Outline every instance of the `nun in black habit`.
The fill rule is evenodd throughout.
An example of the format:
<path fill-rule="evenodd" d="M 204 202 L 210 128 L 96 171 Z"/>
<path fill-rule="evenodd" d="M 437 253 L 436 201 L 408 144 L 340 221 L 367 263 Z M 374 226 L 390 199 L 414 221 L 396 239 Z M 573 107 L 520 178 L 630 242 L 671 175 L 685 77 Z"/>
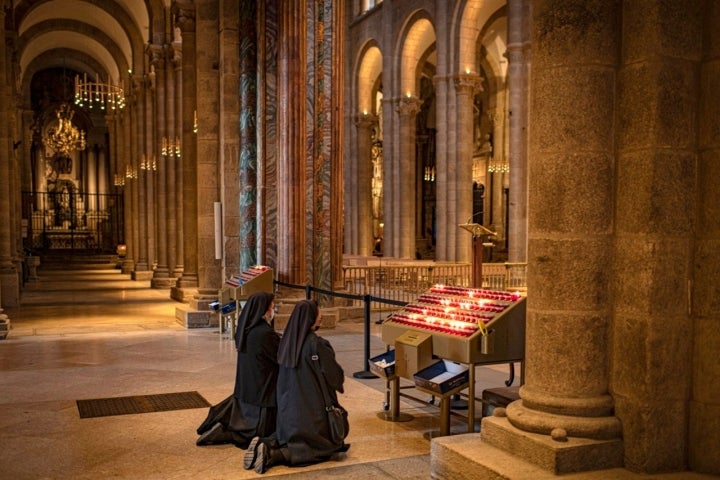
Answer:
<path fill-rule="evenodd" d="M 237 356 L 236 380 L 233 394 L 218 404 L 211 407 L 207 417 L 196 431 L 200 436 L 196 444 L 200 446 L 215 444 L 231 443 L 240 448 L 246 449 L 253 437 L 270 435 L 275 431 L 277 410 L 276 389 L 278 374 L 277 356 L 280 338 L 272 325 L 274 314 L 274 295 L 260 291 L 250 295 L 240 314 L 235 337 Z"/>
<path fill-rule="evenodd" d="M 328 341 L 314 333 L 319 327 L 321 315 L 316 301 L 304 300 L 295 306 L 281 339 L 278 353 L 279 371 L 277 390 L 278 411 L 276 433 L 268 438 L 254 437 L 245 454 L 243 466 L 247 469 L 255 467 L 256 472 L 263 473 L 271 466 L 281 464 L 292 466 L 301 466 L 328 460 L 334 453 L 347 451 L 350 445 L 343 442 L 335 443 L 331 440 L 323 390 L 318 382 L 323 381 L 316 372 L 318 361 L 324 374 L 327 390 L 333 401 L 337 403 L 337 392 L 343 393 L 344 372 L 335 359 L 334 349 Z"/>

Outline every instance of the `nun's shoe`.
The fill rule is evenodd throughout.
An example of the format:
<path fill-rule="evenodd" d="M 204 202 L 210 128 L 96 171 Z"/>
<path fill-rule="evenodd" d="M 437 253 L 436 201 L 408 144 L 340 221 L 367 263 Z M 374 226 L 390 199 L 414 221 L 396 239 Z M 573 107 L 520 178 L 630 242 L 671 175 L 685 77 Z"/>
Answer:
<path fill-rule="evenodd" d="M 228 443 L 232 441 L 232 433 L 225 430 L 222 424 L 216 423 L 211 429 L 207 431 L 198 438 L 196 445 L 201 446 L 217 444 L 221 444 Z"/>
<path fill-rule="evenodd" d="M 259 451 L 259 447 L 263 445 L 260 441 L 260 437 L 254 437 L 251 441 L 244 455 L 243 461 L 243 465 L 246 470 L 252 469 L 255 465 L 257 460 Z"/>

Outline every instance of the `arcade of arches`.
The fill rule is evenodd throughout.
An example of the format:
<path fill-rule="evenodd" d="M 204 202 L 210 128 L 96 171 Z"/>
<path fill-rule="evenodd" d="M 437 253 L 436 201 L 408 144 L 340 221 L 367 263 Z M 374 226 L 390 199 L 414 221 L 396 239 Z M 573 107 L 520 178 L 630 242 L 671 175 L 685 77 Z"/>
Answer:
<path fill-rule="evenodd" d="M 720 10 L 716 1 L 452 0 L 287 0 L 145 0 L 2 0 L 0 69 L 0 301 L 5 309 L 21 304 L 27 258 L 54 252 L 124 252 L 122 270 L 163 290 L 191 313 L 205 312 L 226 277 L 258 263 L 272 266 L 279 281 L 328 289 L 341 288 L 343 258 L 379 255 L 389 259 L 470 263 L 472 239 L 458 225 L 476 222 L 495 232 L 492 260 L 528 262 L 526 373 L 519 397 L 502 416 L 483 419 L 483 433 L 433 440 L 434 478 L 453 478 L 458 467 L 484 478 L 512 477 L 513 465 L 485 465 L 486 448 L 497 448 L 561 474 L 567 460 L 576 471 L 620 468 L 643 473 L 691 471 L 720 474 L 720 318 L 718 276 L 720 257 Z M 76 101 L 84 92 L 95 95 L 90 103 Z"/>

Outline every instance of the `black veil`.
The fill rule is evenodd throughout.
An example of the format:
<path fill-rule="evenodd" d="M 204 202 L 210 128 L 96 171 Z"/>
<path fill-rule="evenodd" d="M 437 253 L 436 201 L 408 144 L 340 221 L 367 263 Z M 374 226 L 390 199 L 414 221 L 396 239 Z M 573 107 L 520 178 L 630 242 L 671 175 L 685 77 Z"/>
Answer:
<path fill-rule="evenodd" d="M 262 317 L 267 311 L 274 298 L 273 294 L 263 291 L 258 291 L 250 295 L 245 305 L 242 309 L 239 318 L 235 337 L 236 347 L 239 352 L 246 352 L 246 340 L 248 332 L 261 321 L 267 321 Z"/>
<path fill-rule="evenodd" d="M 319 310 L 317 303 L 313 300 L 304 300 L 297 303 L 290 317 L 280 342 L 278 353 L 278 363 L 282 366 L 290 368 L 296 368 L 298 364 L 304 342 L 308 334 L 311 330 L 318 316 Z"/>

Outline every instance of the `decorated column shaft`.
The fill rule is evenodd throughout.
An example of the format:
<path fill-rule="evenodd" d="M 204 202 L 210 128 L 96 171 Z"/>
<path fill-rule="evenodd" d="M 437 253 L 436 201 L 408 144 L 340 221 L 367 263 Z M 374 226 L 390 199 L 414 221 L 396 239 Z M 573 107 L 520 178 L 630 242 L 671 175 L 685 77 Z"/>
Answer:
<path fill-rule="evenodd" d="M 457 106 L 457 118 L 456 129 L 458 141 L 456 145 L 456 160 L 455 171 L 460 172 L 471 172 L 473 157 L 473 101 L 475 93 L 482 90 L 481 83 L 479 75 L 471 73 L 464 73 L 458 75 L 455 79 Z M 468 222 L 473 223 L 477 222 L 472 218 L 473 212 L 473 180 L 471 175 L 458 175 L 455 179 L 454 189 L 456 193 L 455 198 L 457 224 L 454 229 L 460 229 L 459 225 Z M 472 259 L 472 236 L 464 232 L 457 232 L 454 261 L 470 263 Z"/>
<path fill-rule="evenodd" d="M 377 122 L 377 117 L 370 114 L 360 114 L 356 117 L 357 137 L 357 168 L 356 175 L 352 180 L 356 189 L 356 198 L 353 206 L 352 221 L 354 232 L 357 239 L 356 249 L 351 253 L 367 256 L 371 255 L 373 250 L 373 228 L 372 221 L 373 217 L 372 206 L 372 184 L 373 172 L 372 155 L 373 127 Z"/>
<path fill-rule="evenodd" d="M 196 110 L 196 55 L 195 4 L 175 3 L 176 23 L 182 33 L 182 152 L 182 186 L 183 192 L 181 198 L 183 212 L 182 219 L 183 241 L 183 273 L 177 284 L 178 288 L 196 288 L 198 284 L 198 245 L 197 162 L 196 141 L 194 129 Z"/>
<path fill-rule="evenodd" d="M 415 240 L 416 236 L 415 227 L 415 218 L 417 178 L 415 169 L 416 163 L 416 151 L 415 147 L 416 135 L 416 118 L 421 106 L 421 102 L 418 98 L 405 96 L 400 99 L 397 109 L 399 116 L 399 149 L 396 161 L 399 167 L 396 187 L 399 191 L 399 208 L 396 216 L 399 239 L 397 251 L 393 251 L 393 256 L 408 259 L 415 258 Z"/>

